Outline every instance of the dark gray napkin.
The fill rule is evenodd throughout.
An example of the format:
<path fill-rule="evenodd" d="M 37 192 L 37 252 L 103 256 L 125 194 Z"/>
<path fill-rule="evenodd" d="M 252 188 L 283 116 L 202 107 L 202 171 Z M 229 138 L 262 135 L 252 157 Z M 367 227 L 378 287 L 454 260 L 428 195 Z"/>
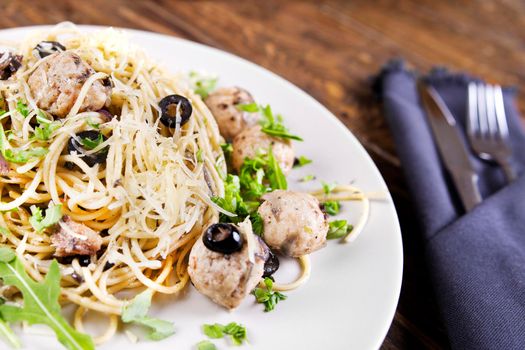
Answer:
<path fill-rule="evenodd" d="M 507 184 L 501 169 L 472 155 L 472 160 L 480 177 L 480 189 L 485 201 L 470 212 L 465 214 L 449 177 L 442 164 L 417 93 L 415 75 L 404 68 L 402 62 L 396 61 L 385 66 L 374 84 L 382 99 L 386 118 L 390 126 L 425 239 L 428 265 L 452 347 L 456 349 L 525 349 L 525 179 L 523 175 L 511 184 Z M 473 79 L 465 75 L 451 74 L 443 69 L 438 69 L 422 78 L 435 87 L 464 131 L 468 82 Z M 523 174 L 525 167 L 525 137 L 514 102 L 515 92 L 507 89 L 504 93 L 505 109 L 508 119 L 514 165 L 519 174 Z"/>

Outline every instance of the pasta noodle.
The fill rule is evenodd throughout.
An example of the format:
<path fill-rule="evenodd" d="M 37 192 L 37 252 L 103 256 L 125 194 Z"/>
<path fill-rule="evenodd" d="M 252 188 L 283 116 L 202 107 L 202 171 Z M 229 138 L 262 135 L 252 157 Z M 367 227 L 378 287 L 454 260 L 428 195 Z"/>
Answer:
<path fill-rule="evenodd" d="M 209 199 L 211 195 L 222 196 L 224 191 L 220 173 L 226 171 L 220 144 L 222 140 L 213 117 L 198 95 L 194 94 L 181 79 L 157 66 L 140 51 L 128 45 L 124 35 L 111 29 L 91 34 L 80 34 L 72 24 L 57 25 L 52 30 L 36 34 L 21 43 L 16 49 L 25 58 L 16 80 L 2 81 L 0 87 L 8 112 L 0 117 L 4 130 L 10 130 L 8 148 L 27 149 L 38 146 L 48 148 L 46 157 L 15 165 L 15 169 L 0 177 L 0 223 L 11 232 L 2 237 L 2 243 L 16 248 L 29 274 L 38 281 L 42 280 L 54 256 L 49 236 L 35 231 L 29 222 L 31 205 L 61 204 L 64 215 L 97 231 L 104 233 L 102 254 L 83 267 L 75 258 L 70 265 L 61 265 L 63 299 L 79 306 L 75 315 L 74 326 L 81 331 L 84 314 L 90 310 L 109 316 L 109 325 L 105 333 L 94 339 L 98 343 L 109 340 L 117 328 L 117 318 L 126 302 L 118 293 L 127 289 L 145 286 L 158 293 L 171 294 L 178 292 L 188 283 L 187 257 L 193 244 L 205 226 L 218 220 L 218 212 Z M 72 108 L 48 142 L 31 139 L 35 126 L 30 122 L 36 115 L 37 107 L 27 83 L 28 75 L 47 60 L 33 58 L 32 49 L 42 40 L 59 41 L 98 71 L 86 80 Z M 66 151 L 68 140 L 80 131 L 90 129 L 89 123 L 101 123 L 100 130 L 108 136 L 107 140 L 89 152 L 94 153 L 109 146 L 106 163 L 89 167 L 80 156 Z M 192 116 L 185 125 L 172 132 L 157 122 L 158 101 L 165 96 L 176 93 L 186 96 L 194 107 Z M 110 111 L 117 116 L 107 123 L 98 112 L 78 112 L 92 84 L 109 76 L 114 84 Z M 26 101 L 32 110 L 26 118 L 17 111 L 17 101 Z"/>

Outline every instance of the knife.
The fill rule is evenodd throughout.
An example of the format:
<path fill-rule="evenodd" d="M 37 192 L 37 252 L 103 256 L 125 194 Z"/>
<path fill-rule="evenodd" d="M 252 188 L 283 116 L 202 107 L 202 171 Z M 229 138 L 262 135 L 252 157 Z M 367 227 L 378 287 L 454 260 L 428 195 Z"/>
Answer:
<path fill-rule="evenodd" d="M 420 84 L 419 87 L 420 96 L 433 132 L 435 141 L 442 159 L 453 180 L 454 184 L 465 209 L 468 212 L 481 201 L 481 197 L 478 187 L 478 176 L 475 171 L 469 158 L 469 153 L 457 127 L 456 122 L 450 111 L 442 99 L 434 88 L 428 85 Z"/>

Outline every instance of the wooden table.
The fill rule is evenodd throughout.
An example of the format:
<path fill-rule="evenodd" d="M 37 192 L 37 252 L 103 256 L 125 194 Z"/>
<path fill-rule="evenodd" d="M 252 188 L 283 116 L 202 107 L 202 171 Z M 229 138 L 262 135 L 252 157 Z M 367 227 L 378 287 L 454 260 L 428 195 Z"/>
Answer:
<path fill-rule="evenodd" d="M 175 35 L 216 47 L 244 57 L 277 73 L 305 90 L 326 106 L 352 130 L 374 159 L 390 188 L 401 220 L 404 241 L 405 269 L 400 303 L 391 328 L 382 349 L 434 349 L 447 348 L 447 340 L 424 267 L 421 243 L 397 156 L 379 105 L 375 101 L 369 87 L 369 80 L 390 57 L 402 57 L 421 72 L 437 64 L 468 71 L 500 84 L 525 86 L 525 51 L 523 45 L 525 38 L 525 2 L 505 0 L 499 2 L 485 1 L 435 1 L 431 0 L 395 1 L 285 1 L 281 0 L 249 1 L 158 1 L 62 0 L 44 1 L 30 0 L 18 1 L 2 0 L 0 4 L 1 28 L 61 22 L 67 20 L 82 24 L 97 24 L 135 28 Z M 525 116 L 525 104 L 520 102 L 519 109 Z"/>

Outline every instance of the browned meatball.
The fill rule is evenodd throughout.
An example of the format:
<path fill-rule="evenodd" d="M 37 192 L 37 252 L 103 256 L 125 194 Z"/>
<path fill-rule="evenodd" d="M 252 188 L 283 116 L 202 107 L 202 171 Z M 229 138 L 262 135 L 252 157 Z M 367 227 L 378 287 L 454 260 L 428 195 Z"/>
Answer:
<path fill-rule="evenodd" d="M 267 152 L 271 146 L 271 148 L 274 156 L 285 175 L 289 173 L 293 166 L 295 155 L 291 142 L 289 140 L 273 137 L 261 131 L 261 126 L 256 125 L 240 133 L 233 141 L 233 145 L 232 164 L 235 170 L 239 171 L 243 163 L 246 158 L 254 158 L 259 151 Z"/>
<path fill-rule="evenodd" d="M 245 239 L 241 250 L 231 254 L 226 254 L 210 250 L 204 244 L 202 238 L 199 238 L 192 248 L 189 259 L 188 272 L 192 282 L 195 287 L 199 292 L 208 297 L 216 303 L 230 309 L 236 308 L 258 283 L 261 279 L 264 271 L 264 263 L 268 256 L 268 248 L 262 240 L 251 232 L 241 228 L 243 224 L 240 224 L 240 231 Z M 250 261 L 249 252 L 246 234 L 252 235 L 255 246 L 254 257 L 254 262 Z"/>
<path fill-rule="evenodd" d="M 247 90 L 236 87 L 227 87 L 217 89 L 206 98 L 205 103 L 213 114 L 218 124 L 222 136 L 228 140 L 232 139 L 243 130 L 247 127 L 252 126 L 256 124 L 260 116 L 258 112 L 252 113 L 240 110 L 236 107 L 239 105 L 253 103 L 254 100 Z"/>
<path fill-rule="evenodd" d="M 75 53 L 67 51 L 50 55 L 44 63 L 40 64 L 30 76 L 28 82 L 32 95 L 35 100 L 38 107 L 56 116 L 61 118 L 66 116 L 76 101 L 82 87 L 88 78 L 95 73 L 94 69 L 86 63 Z M 105 84 L 97 80 L 93 84 L 89 89 L 86 95 L 79 111 L 89 111 L 98 110 L 102 108 L 110 102 L 111 87 L 110 84 Z"/>
<path fill-rule="evenodd" d="M 328 223 L 324 215 L 319 206 L 319 201 L 314 197 L 306 193 L 280 190 L 263 195 L 264 201 L 257 211 L 263 220 L 263 237 L 266 243 L 269 247 L 278 251 L 285 255 L 297 257 L 310 253 L 323 247 L 326 242 L 326 237 L 328 230 Z"/>

